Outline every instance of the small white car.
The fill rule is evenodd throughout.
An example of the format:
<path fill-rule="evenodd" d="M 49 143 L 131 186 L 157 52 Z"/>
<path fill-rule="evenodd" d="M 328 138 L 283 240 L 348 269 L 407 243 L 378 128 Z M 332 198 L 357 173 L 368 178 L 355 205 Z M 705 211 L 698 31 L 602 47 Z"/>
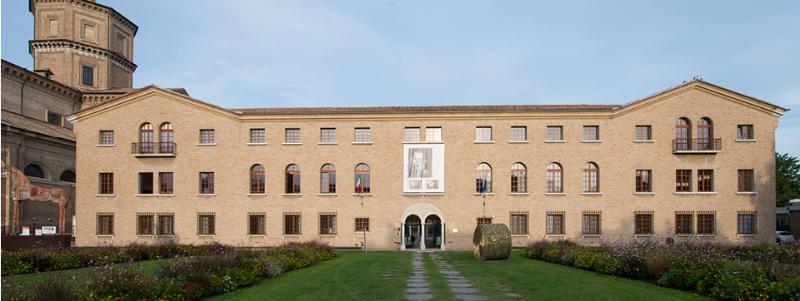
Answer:
<path fill-rule="evenodd" d="M 780 244 L 791 243 L 795 241 L 794 237 L 790 232 L 786 231 L 776 231 L 776 242 Z"/>

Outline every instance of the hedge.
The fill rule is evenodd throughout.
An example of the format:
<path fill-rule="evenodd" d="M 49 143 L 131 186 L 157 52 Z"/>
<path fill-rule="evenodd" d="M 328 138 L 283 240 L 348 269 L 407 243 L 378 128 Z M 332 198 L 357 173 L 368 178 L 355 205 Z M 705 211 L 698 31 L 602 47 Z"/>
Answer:
<path fill-rule="evenodd" d="M 668 245 L 651 242 L 625 242 L 606 244 L 599 247 L 583 246 L 567 241 L 554 242 L 540 241 L 528 245 L 524 253 L 527 257 L 612 275 L 637 279 L 649 279 L 662 286 L 692 291 L 721 300 L 800 300 L 800 244 L 784 245 L 761 244 L 757 245 L 725 245 L 691 242 Z"/>

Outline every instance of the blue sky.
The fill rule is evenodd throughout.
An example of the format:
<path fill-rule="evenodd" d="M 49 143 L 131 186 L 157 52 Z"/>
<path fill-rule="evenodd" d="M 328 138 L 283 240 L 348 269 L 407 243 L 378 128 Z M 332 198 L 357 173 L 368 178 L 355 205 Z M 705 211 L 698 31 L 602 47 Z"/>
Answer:
<path fill-rule="evenodd" d="M 98 0 L 124 14 L 140 26 L 135 43 L 134 60 L 139 66 L 135 74 L 135 87 L 154 83 L 164 87 L 185 87 L 192 96 L 226 107 L 409 105 L 445 104 L 624 103 L 680 83 L 696 74 L 713 83 L 793 109 L 781 119 L 777 135 L 777 150 L 800 156 L 800 34 L 800 2 L 792 1 L 618 1 L 612 6 L 603 1 L 215 1 Z M 2 58 L 28 68 L 32 66 L 26 43 L 32 36 L 32 19 L 25 0 L 6 0 L 2 2 Z"/>

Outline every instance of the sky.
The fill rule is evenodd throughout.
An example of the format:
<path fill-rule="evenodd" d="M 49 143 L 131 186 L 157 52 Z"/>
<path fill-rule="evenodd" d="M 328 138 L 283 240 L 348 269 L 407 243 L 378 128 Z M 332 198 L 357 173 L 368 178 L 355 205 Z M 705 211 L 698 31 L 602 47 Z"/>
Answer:
<path fill-rule="evenodd" d="M 249 107 L 416 105 L 483 104 L 625 103 L 681 83 L 697 75 L 712 83 L 792 109 L 781 120 L 776 135 L 776 150 L 800 156 L 800 15 L 800 1 L 774 1 L 613 1 L 543 1 L 308 1 L 304 0 L 278 1 L 250 0 L 224 1 L 200 0 L 97 0 L 123 14 L 140 27 L 134 42 L 135 86 L 184 87 L 194 97 L 228 108 Z M 27 42 L 33 35 L 33 19 L 24 0 L 2 0 L 2 58 L 30 69 L 33 61 L 27 51 Z"/>

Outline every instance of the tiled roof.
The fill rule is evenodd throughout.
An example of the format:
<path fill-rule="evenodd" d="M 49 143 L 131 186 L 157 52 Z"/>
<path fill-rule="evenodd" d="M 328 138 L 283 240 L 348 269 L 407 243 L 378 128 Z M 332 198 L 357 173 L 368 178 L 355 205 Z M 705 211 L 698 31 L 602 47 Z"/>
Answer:
<path fill-rule="evenodd" d="M 552 105 L 474 105 L 470 106 L 466 105 L 440 106 L 385 106 L 363 107 L 307 107 L 285 108 L 234 108 L 229 110 L 242 115 L 289 115 L 296 114 L 300 115 L 309 114 L 347 114 L 380 113 L 388 114 L 397 113 L 502 113 L 525 112 L 575 112 L 598 111 L 610 111 L 620 106 L 618 105 L 601 105 L 591 104 L 569 105 L 556 104 Z"/>
<path fill-rule="evenodd" d="M 75 137 L 73 131 L 67 128 L 51 124 L 46 122 L 8 111 L 2 109 L 2 124 L 53 137 L 75 142 Z"/>

